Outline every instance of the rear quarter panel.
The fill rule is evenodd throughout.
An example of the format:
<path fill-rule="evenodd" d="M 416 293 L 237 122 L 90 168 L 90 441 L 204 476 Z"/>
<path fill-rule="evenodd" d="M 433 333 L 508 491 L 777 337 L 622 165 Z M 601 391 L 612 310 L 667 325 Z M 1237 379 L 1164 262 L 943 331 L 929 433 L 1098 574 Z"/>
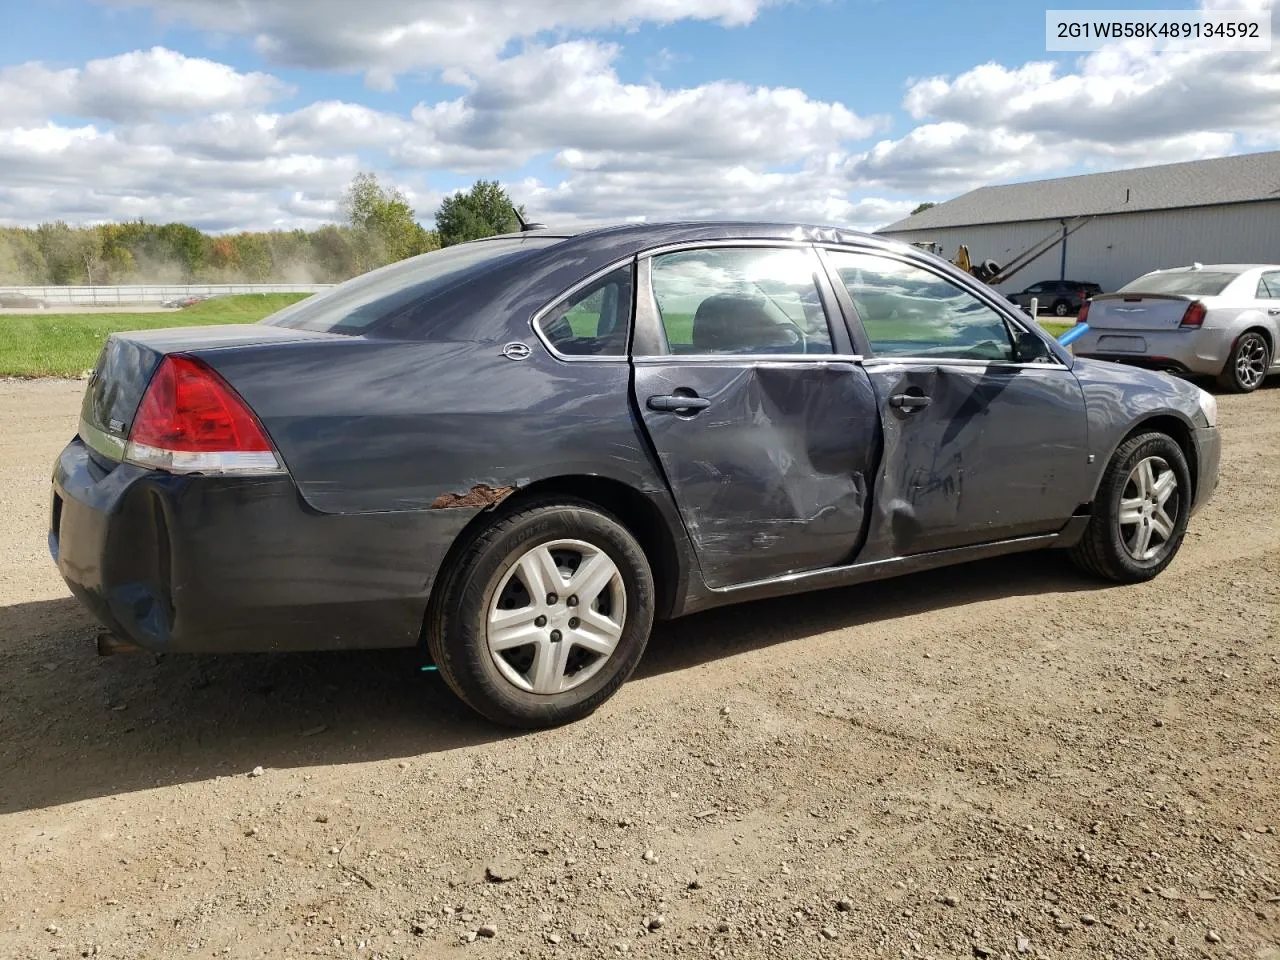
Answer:
<path fill-rule="evenodd" d="M 526 361 L 509 361 L 495 342 L 415 342 L 359 339 L 269 346 L 251 350 L 201 352 L 200 356 L 227 377 L 263 421 L 307 504 L 324 514 L 459 509 L 458 501 L 479 488 L 501 491 L 562 475 L 606 476 L 660 499 L 666 488 L 653 466 L 629 404 L 630 365 L 625 361 L 562 363 L 542 350 L 530 331 L 526 338 L 533 351 Z"/>

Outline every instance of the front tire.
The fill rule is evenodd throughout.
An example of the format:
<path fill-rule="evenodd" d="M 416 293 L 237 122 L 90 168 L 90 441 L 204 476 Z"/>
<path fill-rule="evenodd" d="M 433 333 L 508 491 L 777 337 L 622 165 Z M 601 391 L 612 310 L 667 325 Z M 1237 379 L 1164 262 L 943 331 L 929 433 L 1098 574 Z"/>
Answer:
<path fill-rule="evenodd" d="M 447 573 L 428 614 L 427 645 L 444 680 L 465 703 L 494 722 L 520 728 L 554 727 L 587 716 L 613 695 L 634 670 L 644 652 L 653 620 L 654 584 L 647 558 L 632 534 L 614 518 L 586 501 L 558 500 L 532 503 L 498 518 L 476 536 Z"/>
<path fill-rule="evenodd" d="M 1218 379 L 1218 383 L 1225 389 L 1238 393 L 1249 393 L 1261 386 L 1271 362 L 1269 346 L 1263 335 L 1255 331 L 1248 331 L 1238 338 Z"/>
<path fill-rule="evenodd" d="M 1149 432 L 1135 436 L 1121 445 L 1106 468 L 1094 502 L 1094 513 L 1082 539 L 1070 552 L 1071 559 L 1086 573 L 1120 583 L 1140 583 L 1154 578 L 1171 563 L 1184 539 L 1193 499 L 1190 473 L 1183 451 L 1173 439 L 1164 433 Z"/>
<path fill-rule="evenodd" d="M 1052 311 L 1056 317 L 1066 317 L 1070 311 L 1070 305 L 1065 301 L 1059 300 L 1053 304 Z"/>

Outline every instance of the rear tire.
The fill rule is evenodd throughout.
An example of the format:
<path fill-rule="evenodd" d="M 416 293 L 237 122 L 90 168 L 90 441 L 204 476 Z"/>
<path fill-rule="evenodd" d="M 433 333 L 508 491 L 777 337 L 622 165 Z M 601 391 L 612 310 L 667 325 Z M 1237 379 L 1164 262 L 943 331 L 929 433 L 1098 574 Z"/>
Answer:
<path fill-rule="evenodd" d="M 522 728 L 550 727 L 575 721 L 592 713 L 631 675 L 643 655 L 653 621 L 655 598 L 652 574 L 645 553 L 630 532 L 613 517 L 584 501 L 562 499 L 534 502 L 497 518 L 472 540 L 434 593 L 427 621 L 427 645 L 443 679 L 464 702 L 495 723 Z"/>
<path fill-rule="evenodd" d="M 1257 389 L 1263 382 L 1271 362 L 1271 356 L 1266 339 L 1262 334 L 1255 331 L 1247 331 L 1238 338 L 1230 354 L 1227 362 L 1217 379 L 1219 386 L 1236 393 L 1248 393 Z"/>
<path fill-rule="evenodd" d="M 1193 497 L 1189 467 L 1180 446 L 1166 434 L 1148 431 L 1131 438 L 1119 447 L 1105 471 L 1094 502 L 1094 513 L 1080 542 L 1069 553 L 1076 566 L 1096 577 L 1120 583 L 1140 583 L 1154 578 L 1170 564 L 1178 551 L 1185 535 Z"/>

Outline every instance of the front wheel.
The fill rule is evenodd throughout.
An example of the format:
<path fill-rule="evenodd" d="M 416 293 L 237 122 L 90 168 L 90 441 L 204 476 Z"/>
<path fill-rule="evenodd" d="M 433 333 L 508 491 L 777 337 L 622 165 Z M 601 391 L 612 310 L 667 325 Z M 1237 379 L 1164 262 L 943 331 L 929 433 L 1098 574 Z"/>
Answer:
<path fill-rule="evenodd" d="M 1106 468 L 1094 502 L 1094 513 L 1080 543 L 1070 550 L 1073 561 L 1089 574 L 1121 583 L 1138 583 L 1152 579 L 1168 566 L 1183 542 L 1192 504 L 1190 472 L 1183 451 L 1169 435 L 1150 431 L 1134 437 L 1122 444 Z"/>
<path fill-rule="evenodd" d="M 427 645 L 443 678 L 464 702 L 496 723 L 525 728 L 555 726 L 585 717 L 614 694 L 636 667 L 644 651 L 653 621 L 654 589 L 651 570 L 641 546 L 621 523 L 588 503 L 566 500 L 531 504 L 497 519 L 474 539 L 447 573 L 427 618 Z"/>
<path fill-rule="evenodd" d="M 1054 303 L 1052 310 L 1055 316 L 1060 317 L 1066 317 L 1070 311 L 1070 307 L 1068 303 L 1060 300 Z"/>
<path fill-rule="evenodd" d="M 1270 364 L 1270 352 L 1266 339 L 1259 332 L 1249 331 L 1239 337 L 1218 380 L 1219 384 L 1226 389 L 1239 393 L 1246 393 L 1254 391 L 1262 384 Z"/>

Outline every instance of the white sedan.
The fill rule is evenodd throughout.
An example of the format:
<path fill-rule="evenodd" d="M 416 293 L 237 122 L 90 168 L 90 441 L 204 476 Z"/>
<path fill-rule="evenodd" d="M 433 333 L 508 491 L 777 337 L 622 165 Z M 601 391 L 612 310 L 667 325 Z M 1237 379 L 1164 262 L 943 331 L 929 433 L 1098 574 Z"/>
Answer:
<path fill-rule="evenodd" d="M 1088 322 L 1089 330 L 1075 341 L 1075 355 L 1197 375 L 1214 375 L 1225 389 L 1243 393 L 1257 389 L 1268 374 L 1280 373 L 1276 347 L 1280 328 L 1280 265 L 1196 265 L 1147 273 L 1113 293 L 1096 296 L 1081 309 L 1076 323 Z"/>

